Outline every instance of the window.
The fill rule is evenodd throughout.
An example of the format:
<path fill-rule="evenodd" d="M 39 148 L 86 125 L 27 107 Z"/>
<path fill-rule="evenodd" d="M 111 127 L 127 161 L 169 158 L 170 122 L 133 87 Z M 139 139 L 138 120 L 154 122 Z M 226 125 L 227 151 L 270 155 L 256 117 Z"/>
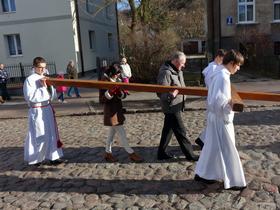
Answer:
<path fill-rule="evenodd" d="M 94 11 L 95 7 L 93 2 L 91 1 L 93 0 L 86 0 L 86 11 L 91 14 L 92 14 L 96 11 Z"/>
<path fill-rule="evenodd" d="M 280 41 L 276 41 L 278 42 L 274 42 L 274 54 L 276 55 L 280 55 Z"/>
<path fill-rule="evenodd" d="M 11 56 L 15 56 L 22 55 L 22 50 L 21 46 L 20 35 L 18 34 L 15 34 L 11 35 L 6 35 L 6 38 L 9 51 L 9 55 Z"/>
<path fill-rule="evenodd" d="M 89 31 L 89 39 L 90 49 L 91 49 L 95 50 L 96 48 L 96 42 L 95 31 Z"/>
<path fill-rule="evenodd" d="M 254 22 L 255 20 L 255 0 L 238 0 L 238 19 L 239 23 Z"/>
<path fill-rule="evenodd" d="M 1 0 L 2 6 L 3 13 L 4 12 L 15 12 L 16 10 L 15 4 L 15 0 Z"/>
<path fill-rule="evenodd" d="M 113 51 L 113 37 L 112 33 L 108 33 L 108 46 L 109 50 Z"/>
<path fill-rule="evenodd" d="M 106 7 L 106 16 L 108 19 L 112 19 L 113 15 L 112 6 L 111 7 L 110 5 Z"/>
<path fill-rule="evenodd" d="M 273 0 L 274 8 L 274 20 L 280 21 L 280 0 Z"/>

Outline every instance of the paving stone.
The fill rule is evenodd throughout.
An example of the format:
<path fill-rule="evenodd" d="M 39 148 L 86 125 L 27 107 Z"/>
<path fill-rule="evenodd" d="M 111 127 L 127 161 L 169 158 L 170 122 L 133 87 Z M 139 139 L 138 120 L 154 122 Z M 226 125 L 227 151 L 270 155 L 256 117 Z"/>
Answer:
<path fill-rule="evenodd" d="M 181 200 L 177 202 L 174 202 L 176 203 L 172 206 L 176 209 L 185 209 L 186 207 L 189 203 L 187 201 Z"/>
<path fill-rule="evenodd" d="M 240 195 L 243 197 L 246 197 L 244 198 L 249 199 L 253 197 L 255 193 L 255 191 L 250 189 L 248 187 L 246 188 L 242 191 Z"/>
<path fill-rule="evenodd" d="M 247 200 L 243 197 L 237 197 L 232 206 L 233 208 L 240 209 L 245 205 L 246 201 Z"/>
<path fill-rule="evenodd" d="M 136 203 L 138 206 L 146 208 L 152 208 L 157 202 L 154 200 L 149 199 L 145 198 L 138 200 Z"/>
<path fill-rule="evenodd" d="M 51 203 L 49 202 L 43 202 L 40 204 L 40 208 L 43 208 L 50 209 L 51 205 Z"/>
<path fill-rule="evenodd" d="M 276 204 L 274 203 L 257 203 L 257 205 L 258 209 L 265 210 L 276 210 Z"/>
<path fill-rule="evenodd" d="M 253 201 L 260 202 L 270 202 L 274 199 L 273 198 L 268 192 L 262 191 L 258 191 L 260 192 L 256 192 L 254 197 L 252 199 Z"/>
<path fill-rule="evenodd" d="M 248 186 L 249 188 L 249 189 L 257 191 L 261 190 L 261 183 L 255 179 L 251 181 Z"/>
<path fill-rule="evenodd" d="M 263 187 L 265 191 L 273 193 L 279 193 L 278 188 L 276 185 L 273 185 L 265 183 L 264 185 L 263 183 Z"/>
<path fill-rule="evenodd" d="M 39 202 L 33 201 L 29 201 L 27 202 L 22 204 L 21 209 L 29 210 L 36 209 L 37 209 L 40 204 Z"/>
<path fill-rule="evenodd" d="M 236 138 L 237 145 L 244 168 L 248 187 L 241 192 L 223 190 L 223 183 L 207 185 L 193 181 L 195 167 L 195 163 L 183 160 L 169 161 L 157 161 L 156 155 L 163 123 L 163 113 L 147 113 L 127 114 L 125 128 L 128 135 L 130 145 L 145 159 L 145 163 L 136 164 L 129 161 L 125 152 L 119 145 L 117 136 L 113 148 L 114 154 L 119 158 L 119 162 L 111 164 L 103 161 L 104 145 L 107 135 L 107 130 L 102 123 L 103 115 L 75 116 L 63 116 L 57 118 L 61 137 L 65 141 L 64 153 L 68 163 L 57 166 L 44 165 L 36 168 L 24 164 L 22 158 L 23 150 L 22 145 L 27 129 L 27 119 L 17 119 L 0 121 L 0 182 L 0 209 L 17 209 L 31 201 L 30 208 L 34 205 L 38 209 L 161 209 L 254 209 L 280 209 L 279 205 L 280 161 L 279 153 L 280 107 L 259 107 L 248 109 L 243 113 L 236 115 L 235 129 L 237 133 Z M 184 112 L 182 116 L 190 139 L 195 139 L 205 125 L 205 112 L 198 110 Z M 170 151 L 183 156 L 177 142 L 173 136 L 169 147 Z M 263 121 L 266 116 L 275 116 L 269 121 Z M 16 128 L 16 133 L 12 132 L 10 128 Z"/>
<path fill-rule="evenodd" d="M 192 203 L 188 205 L 188 209 L 191 210 L 206 210 L 206 209 L 203 205 L 198 202 L 194 202 L 196 203 Z"/>
<path fill-rule="evenodd" d="M 205 196 L 205 197 L 199 200 L 199 202 L 201 202 L 203 206 L 207 209 L 210 209 L 211 208 L 213 204 L 213 200 L 212 197 Z"/>
<path fill-rule="evenodd" d="M 280 187 L 280 176 L 274 176 L 273 178 L 272 176 L 271 183 L 279 186 L 277 187 Z"/>

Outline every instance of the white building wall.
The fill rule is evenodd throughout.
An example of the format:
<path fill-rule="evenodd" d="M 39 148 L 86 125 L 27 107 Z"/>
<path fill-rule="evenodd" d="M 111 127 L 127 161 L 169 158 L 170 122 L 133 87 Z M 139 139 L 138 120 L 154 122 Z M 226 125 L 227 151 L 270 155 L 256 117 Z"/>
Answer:
<path fill-rule="evenodd" d="M 96 57 L 108 59 L 106 60 L 110 61 L 118 61 L 119 59 L 118 37 L 117 28 L 117 21 L 116 17 L 115 4 L 109 4 L 110 10 L 109 8 L 110 14 L 106 13 L 106 6 L 102 5 L 102 1 L 98 0 L 94 1 L 96 6 L 100 8 L 95 11 L 97 12 L 89 13 L 87 12 L 85 4 L 80 4 L 80 22 L 82 45 L 85 71 L 95 69 L 97 68 Z M 89 31 L 94 31 L 96 40 L 95 41 L 96 47 L 94 50 L 90 49 L 89 36 Z M 113 38 L 113 45 L 112 49 L 108 49 L 108 33 L 111 33 Z"/>
<path fill-rule="evenodd" d="M 58 1 L 54 0 L 26 0 L 24 1 L 16 1 L 16 12 L 12 13 L 4 13 L 0 14 L 0 48 L 2 49 L 0 52 L 0 61 L 8 65 L 11 64 L 17 64 L 20 62 L 24 64 L 32 64 L 33 58 L 39 56 L 43 57 L 50 62 L 55 62 L 57 71 L 65 71 L 66 66 L 69 59 L 75 59 L 74 39 L 73 37 L 72 20 L 70 6 L 70 2 L 67 0 L 62 0 Z M 7 43 L 4 36 L 11 34 L 19 34 L 20 36 L 22 51 L 22 55 L 16 56 L 10 56 L 9 53 Z"/>
<path fill-rule="evenodd" d="M 6 13 L 0 13 L 0 61 L 8 65 L 21 63 L 26 64 L 31 64 L 34 57 L 41 56 L 47 60 L 56 64 L 57 72 L 65 71 L 68 60 L 74 60 L 77 64 L 78 71 L 81 72 L 80 50 L 78 44 L 76 22 L 72 16 L 74 13 L 74 0 L 16 0 L 16 12 Z M 84 71 L 92 70 L 97 68 L 96 63 L 96 57 L 107 58 L 114 60 L 118 59 L 118 43 L 117 24 L 114 4 L 111 4 L 111 12 L 108 18 L 105 7 L 96 15 L 87 13 L 84 0 L 79 0 L 80 27 L 84 66 Z M 19 34 L 21 40 L 22 56 L 10 56 L 5 36 L 11 34 Z M 89 30 L 95 31 L 96 35 L 96 49 L 92 50 L 89 46 Z M 113 51 L 108 49 L 108 33 L 112 33 L 113 37 Z M 97 6 L 102 0 L 93 0 Z"/>

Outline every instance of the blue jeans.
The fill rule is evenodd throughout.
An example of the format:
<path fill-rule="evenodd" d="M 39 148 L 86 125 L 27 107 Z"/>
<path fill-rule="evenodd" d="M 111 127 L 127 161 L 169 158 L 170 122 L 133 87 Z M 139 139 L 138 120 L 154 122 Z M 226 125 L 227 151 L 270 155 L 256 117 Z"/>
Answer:
<path fill-rule="evenodd" d="M 79 91 L 77 87 L 70 87 L 67 94 L 70 98 L 72 96 L 73 88 L 76 96 L 76 97 L 80 97 L 80 95 Z"/>
<path fill-rule="evenodd" d="M 58 99 L 62 101 L 63 103 L 64 99 L 64 93 L 63 92 L 59 94 L 61 95 L 58 96 Z"/>

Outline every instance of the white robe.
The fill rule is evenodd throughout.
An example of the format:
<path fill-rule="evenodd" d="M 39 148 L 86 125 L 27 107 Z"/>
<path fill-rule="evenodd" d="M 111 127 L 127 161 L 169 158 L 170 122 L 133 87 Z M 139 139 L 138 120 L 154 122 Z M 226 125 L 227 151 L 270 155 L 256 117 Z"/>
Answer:
<path fill-rule="evenodd" d="M 212 77 L 212 81 L 209 87 L 207 100 L 208 104 L 207 110 L 208 109 L 206 133 L 207 139 L 205 143 L 199 159 L 197 163 L 195 173 L 204 179 L 213 180 L 223 180 L 225 189 L 237 186 L 241 187 L 246 186 L 245 178 L 238 152 L 235 146 L 235 138 L 233 120 L 234 114 L 229 103 L 231 96 L 230 75 L 229 71 L 222 66 L 220 66 Z"/>
<path fill-rule="evenodd" d="M 207 67 L 202 71 L 203 76 L 204 74 L 204 79 L 206 87 L 209 88 L 210 85 L 212 80 L 211 78 L 214 73 L 215 75 L 215 72 L 217 68 L 220 65 L 218 64 L 214 61 L 210 63 L 209 63 Z M 204 144 L 206 137 L 206 129 L 205 127 L 199 137 L 202 141 Z M 207 115 L 207 109 L 206 111 L 206 117 Z"/>
<path fill-rule="evenodd" d="M 23 89 L 25 100 L 27 101 L 29 108 L 28 116 L 29 129 L 25 140 L 24 151 L 24 160 L 28 162 L 28 164 L 34 164 L 39 163 L 46 159 L 50 160 L 54 160 L 58 159 L 63 156 L 62 148 L 57 148 L 57 141 L 59 137 L 57 127 L 54 116 L 53 109 L 49 103 L 50 99 L 50 95 L 46 87 L 42 87 L 40 80 L 43 76 L 34 73 L 27 78 L 24 83 Z"/>

